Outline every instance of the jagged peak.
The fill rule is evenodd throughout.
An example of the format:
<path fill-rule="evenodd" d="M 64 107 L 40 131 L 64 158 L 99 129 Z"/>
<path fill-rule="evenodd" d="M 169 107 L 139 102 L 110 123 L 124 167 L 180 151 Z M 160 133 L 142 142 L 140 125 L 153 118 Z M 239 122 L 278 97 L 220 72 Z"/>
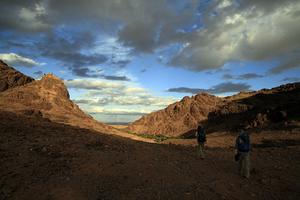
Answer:
<path fill-rule="evenodd" d="M 61 79 L 53 74 L 54 73 L 47 73 L 49 74 L 44 74 L 41 80 L 52 79 L 59 80 L 63 82 L 62 79 Z"/>
<path fill-rule="evenodd" d="M 41 86 L 43 88 L 47 90 L 56 91 L 54 92 L 59 92 L 61 96 L 66 96 L 64 97 L 69 98 L 69 94 L 67 89 L 65 85 L 63 80 L 51 73 L 47 74 L 45 74 L 40 81 L 37 82 L 37 84 Z"/>
<path fill-rule="evenodd" d="M 44 74 L 40 81 L 38 82 L 40 82 L 45 85 L 45 84 L 48 85 L 53 85 L 51 86 L 58 85 L 64 85 L 65 88 L 64 82 L 63 80 L 51 73 L 47 73 L 49 74 Z"/>

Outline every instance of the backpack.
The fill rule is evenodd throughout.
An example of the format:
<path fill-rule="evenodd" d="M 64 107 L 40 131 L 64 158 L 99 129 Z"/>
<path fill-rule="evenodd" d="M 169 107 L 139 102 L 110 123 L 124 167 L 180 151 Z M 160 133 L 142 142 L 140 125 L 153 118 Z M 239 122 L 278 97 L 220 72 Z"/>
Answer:
<path fill-rule="evenodd" d="M 199 129 L 201 130 L 197 130 L 197 141 L 200 142 L 206 142 L 206 136 L 204 128 Z"/>
<path fill-rule="evenodd" d="M 243 152 L 249 152 L 250 150 L 250 139 L 248 134 L 244 134 L 240 136 L 239 136 L 237 140 L 238 140 L 237 143 L 238 151 Z"/>

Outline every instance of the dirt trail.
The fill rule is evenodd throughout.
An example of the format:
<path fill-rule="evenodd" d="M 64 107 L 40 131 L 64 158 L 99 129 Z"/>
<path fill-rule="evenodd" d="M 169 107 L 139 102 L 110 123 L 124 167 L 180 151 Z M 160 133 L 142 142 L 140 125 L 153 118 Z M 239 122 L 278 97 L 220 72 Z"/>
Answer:
<path fill-rule="evenodd" d="M 32 119 L 7 113 L 0 113 L 0 199 L 64 199 L 80 200 L 88 199 L 203 199 L 298 199 L 300 194 L 300 152 L 299 133 L 290 133 L 286 136 L 273 142 L 267 138 L 255 146 L 251 156 L 252 166 L 252 172 L 250 180 L 240 178 L 237 172 L 237 167 L 233 159 L 233 149 L 229 147 L 209 147 L 206 152 L 206 159 L 202 160 L 196 156 L 195 148 L 191 145 L 186 146 L 170 144 L 169 145 L 155 144 L 134 141 L 124 138 L 102 134 L 88 130 L 36 119 Z"/>

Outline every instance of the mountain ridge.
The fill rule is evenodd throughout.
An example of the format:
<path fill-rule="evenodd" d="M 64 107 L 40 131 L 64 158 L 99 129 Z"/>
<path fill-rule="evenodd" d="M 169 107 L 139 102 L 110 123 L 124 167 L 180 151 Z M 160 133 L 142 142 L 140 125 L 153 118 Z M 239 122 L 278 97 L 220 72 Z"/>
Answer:
<path fill-rule="evenodd" d="M 243 92 L 227 97 L 218 97 L 204 93 L 201 93 L 191 97 L 185 96 L 181 100 L 170 105 L 166 108 L 146 115 L 136 121 L 129 124 L 127 130 L 141 134 L 160 134 L 170 136 L 176 136 L 191 137 L 200 122 L 210 131 L 235 131 L 241 127 L 255 128 L 262 127 L 266 127 L 271 124 L 279 122 L 287 122 L 290 118 L 295 118 L 296 112 L 300 112 L 297 102 L 300 102 L 300 82 L 282 85 L 269 89 L 262 89 L 257 91 Z"/>
<path fill-rule="evenodd" d="M 11 67 L 1 60 L 0 61 L 0 92 L 2 92 L 11 88 L 24 85 L 33 81 L 34 81 L 34 79 L 28 76 L 27 76 Z"/>
<path fill-rule="evenodd" d="M 35 80 L 32 78 L 24 75 L 3 62 L 0 64 L 10 70 L 3 71 L 0 76 L 9 76 L 5 73 L 11 73 L 12 70 L 16 74 L 23 75 L 25 79 L 30 81 L 21 85 L 15 85 L 1 92 L 0 93 L 0 110 L 12 112 L 33 117 L 38 117 L 46 118 L 52 121 L 95 130 L 106 133 L 120 133 L 117 129 L 95 120 L 89 115 L 82 111 L 70 98 L 69 92 L 61 79 L 52 74 L 47 74 L 42 77 L 41 80 Z"/>
<path fill-rule="evenodd" d="M 216 109 L 217 105 L 222 104 L 222 99 L 213 95 L 205 93 L 201 93 L 191 97 L 185 96 L 181 101 L 171 104 L 164 109 L 151 113 L 128 125 L 128 130 L 142 134 L 158 134 L 170 136 L 177 136 L 196 128 L 199 122 L 206 119 L 208 113 Z"/>

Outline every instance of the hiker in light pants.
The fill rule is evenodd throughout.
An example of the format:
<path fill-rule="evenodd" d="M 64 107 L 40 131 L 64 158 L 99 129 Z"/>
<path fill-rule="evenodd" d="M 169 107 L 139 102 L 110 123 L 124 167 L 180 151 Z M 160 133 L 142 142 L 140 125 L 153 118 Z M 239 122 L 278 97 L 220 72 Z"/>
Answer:
<path fill-rule="evenodd" d="M 197 152 L 201 159 L 204 159 L 204 147 L 206 140 L 206 136 L 204 127 L 203 127 L 200 125 L 199 125 L 196 132 L 196 136 L 198 144 L 197 148 Z"/>
<path fill-rule="evenodd" d="M 242 130 L 236 139 L 236 142 L 235 147 L 237 151 L 238 157 L 238 162 L 239 167 L 238 167 L 240 175 L 243 177 L 248 178 L 250 177 L 250 148 L 251 150 L 250 139 L 249 134 L 243 130 Z"/>

